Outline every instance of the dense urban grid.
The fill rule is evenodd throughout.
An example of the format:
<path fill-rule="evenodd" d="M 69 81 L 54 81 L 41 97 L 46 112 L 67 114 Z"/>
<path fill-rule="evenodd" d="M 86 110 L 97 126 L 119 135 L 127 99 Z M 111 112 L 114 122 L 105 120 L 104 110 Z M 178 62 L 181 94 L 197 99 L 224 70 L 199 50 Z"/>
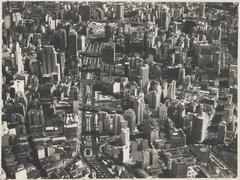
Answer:
<path fill-rule="evenodd" d="M 119 2 L 12 2 L 2 2 L 2 101 L 2 163 L 1 178 L 15 178 L 19 179 L 30 178 L 79 178 L 83 177 L 98 178 L 131 178 L 160 177 L 180 178 L 205 177 L 237 177 L 237 74 L 238 4 L 230 3 L 201 3 Z"/>

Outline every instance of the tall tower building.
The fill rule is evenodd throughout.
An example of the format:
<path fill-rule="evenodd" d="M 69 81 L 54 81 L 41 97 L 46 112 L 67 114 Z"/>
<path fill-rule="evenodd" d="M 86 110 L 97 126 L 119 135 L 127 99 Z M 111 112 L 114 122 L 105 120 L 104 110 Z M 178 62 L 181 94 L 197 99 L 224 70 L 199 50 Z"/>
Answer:
<path fill-rule="evenodd" d="M 85 22 L 89 21 L 91 17 L 91 10 L 89 5 L 80 5 L 79 8 L 79 15 L 81 15 L 81 20 Z"/>
<path fill-rule="evenodd" d="M 52 45 L 45 45 L 43 49 L 40 52 L 40 59 L 42 63 L 42 74 L 50 74 L 57 73 L 58 80 L 62 79 L 61 78 L 61 72 L 60 65 L 61 64 L 57 63 L 57 53 Z"/>
<path fill-rule="evenodd" d="M 77 43 L 78 36 L 76 31 L 73 30 L 69 32 L 68 39 L 68 49 L 71 56 L 77 56 L 78 46 L 78 41 Z"/>
<path fill-rule="evenodd" d="M 139 124 L 143 122 L 143 118 L 145 106 L 145 104 L 143 100 L 144 99 L 139 98 L 135 98 L 137 99 L 134 99 L 134 112 L 135 110 L 137 124 Z"/>
<path fill-rule="evenodd" d="M 125 111 L 124 116 L 124 120 L 125 118 L 127 122 L 128 120 L 128 127 L 130 128 L 130 132 L 133 132 L 135 130 L 136 126 L 136 115 L 133 109 L 129 109 Z"/>
<path fill-rule="evenodd" d="M 15 53 L 14 54 L 17 66 L 17 73 L 22 73 L 24 70 L 23 60 L 22 53 L 21 49 L 18 42 L 16 42 L 15 51 Z"/>
<path fill-rule="evenodd" d="M 201 2 L 200 9 L 200 17 L 205 17 L 205 5 L 206 7 L 205 3 Z"/>
<path fill-rule="evenodd" d="M 144 87 L 148 84 L 149 80 L 149 65 L 147 64 L 146 63 L 144 67 L 140 67 L 140 83 L 142 87 Z"/>
<path fill-rule="evenodd" d="M 120 138 L 121 136 L 121 141 L 123 145 L 130 145 L 130 132 L 129 128 L 122 128 L 121 130 L 121 134 Z"/>
<path fill-rule="evenodd" d="M 78 37 L 78 50 L 83 51 L 85 50 L 86 40 L 86 36 L 82 35 L 83 36 Z"/>
<path fill-rule="evenodd" d="M 168 87 L 168 97 L 172 99 L 173 99 L 177 98 L 175 97 L 176 91 L 176 82 L 174 79 L 171 84 L 170 82 L 170 85 Z"/>
<path fill-rule="evenodd" d="M 105 27 L 105 42 L 108 42 L 112 40 L 113 39 L 113 35 L 111 26 L 107 23 Z"/>
<path fill-rule="evenodd" d="M 66 60 L 65 57 L 65 53 L 64 52 L 60 52 L 58 53 L 57 54 L 57 61 L 60 66 L 60 73 L 62 79 L 64 77 L 65 65 Z"/>
<path fill-rule="evenodd" d="M 164 104 L 160 104 L 159 109 L 158 107 L 159 113 L 159 115 L 160 121 L 165 120 L 166 120 L 167 116 L 167 108 Z"/>
<path fill-rule="evenodd" d="M 115 61 L 115 43 L 105 43 L 102 49 L 102 61 L 106 63 L 107 64 L 113 65 Z"/>
<path fill-rule="evenodd" d="M 202 142 L 206 136 L 209 119 L 209 115 L 208 117 L 207 113 L 203 112 L 202 114 L 193 115 L 192 133 L 192 138 L 197 142 Z"/>
<path fill-rule="evenodd" d="M 226 124 L 226 122 L 224 121 L 219 125 L 217 139 L 219 143 L 224 144 L 226 136 L 227 129 Z"/>
<path fill-rule="evenodd" d="M 185 81 L 185 68 L 181 68 L 179 71 L 179 73 L 178 80 L 180 84 L 183 84 Z"/>
<path fill-rule="evenodd" d="M 116 18 L 119 19 L 123 19 L 124 17 L 124 4 L 120 3 L 116 5 Z"/>
<path fill-rule="evenodd" d="M 150 164 L 150 154 L 149 150 L 143 150 L 142 153 L 142 169 L 146 169 Z"/>

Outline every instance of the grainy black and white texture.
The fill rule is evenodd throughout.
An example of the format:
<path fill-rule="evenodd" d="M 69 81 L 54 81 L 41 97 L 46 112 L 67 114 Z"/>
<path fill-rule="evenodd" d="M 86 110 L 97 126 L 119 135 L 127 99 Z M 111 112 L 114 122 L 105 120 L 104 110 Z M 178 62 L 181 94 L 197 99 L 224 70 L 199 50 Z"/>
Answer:
<path fill-rule="evenodd" d="M 20 179 L 51 178 L 57 179 L 68 178 L 180 178 L 220 178 L 237 177 L 237 123 L 238 67 L 237 63 L 238 33 L 238 3 L 192 2 L 91 2 L 4 1 L 2 5 L 2 99 L 1 103 L 2 111 L 2 160 L 1 179 L 12 178 Z"/>

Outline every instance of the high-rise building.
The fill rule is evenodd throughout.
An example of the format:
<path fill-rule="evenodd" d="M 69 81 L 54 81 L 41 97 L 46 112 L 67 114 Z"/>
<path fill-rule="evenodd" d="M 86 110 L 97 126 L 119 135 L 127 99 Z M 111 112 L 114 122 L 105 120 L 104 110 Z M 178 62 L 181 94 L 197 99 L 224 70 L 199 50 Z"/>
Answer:
<path fill-rule="evenodd" d="M 142 169 L 146 169 L 150 164 L 150 154 L 149 150 L 143 150 L 142 153 L 142 167 L 141 165 Z"/>
<path fill-rule="evenodd" d="M 172 83 L 169 84 L 168 89 L 168 97 L 172 99 L 173 99 L 177 98 L 175 97 L 176 91 L 176 81 L 174 80 L 173 79 Z"/>
<path fill-rule="evenodd" d="M 159 159 L 158 152 L 152 149 L 150 152 L 150 165 L 154 167 L 156 167 L 158 163 Z"/>
<path fill-rule="evenodd" d="M 134 152 L 138 151 L 138 145 L 136 141 L 131 141 L 131 153 L 136 153 Z"/>
<path fill-rule="evenodd" d="M 227 128 L 226 126 L 226 122 L 224 121 L 219 125 L 218 130 L 218 132 L 217 139 L 219 143 L 224 144 L 226 136 Z"/>
<path fill-rule="evenodd" d="M 130 153 L 130 144 L 126 145 L 122 148 L 123 157 L 123 161 L 121 162 L 125 163 L 129 161 Z"/>
<path fill-rule="evenodd" d="M 49 45 L 45 45 L 43 49 L 40 52 L 40 57 L 42 64 L 42 74 L 48 74 L 57 73 L 58 77 L 58 80 L 62 79 L 61 78 L 60 64 L 58 63 L 57 62 L 57 53 L 54 48 L 53 46 Z"/>
<path fill-rule="evenodd" d="M 164 98 L 166 98 L 168 93 L 168 82 L 164 82 L 163 85 L 163 94 Z"/>
<path fill-rule="evenodd" d="M 83 51 L 85 50 L 86 38 L 86 36 L 82 35 L 79 37 L 78 38 L 78 50 Z"/>
<path fill-rule="evenodd" d="M 173 159 L 172 162 L 172 172 L 173 178 L 186 178 L 187 176 L 187 172 L 188 168 L 186 160 L 182 158 L 183 159 L 179 158 L 176 158 L 178 159 Z"/>
<path fill-rule="evenodd" d="M 170 20 L 170 12 L 169 14 L 168 10 L 165 9 L 162 13 L 161 16 L 162 22 L 161 20 L 162 24 L 162 26 L 166 32 L 167 30 L 168 32 Z"/>
<path fill-rule="evenodd" d="M 15 52 L 14 54 L 17 66 L 17 73 L 23 73 L 24 71 L 24 67 L 22 54 L 21 47 L 20 47 L 18 42 L 16 42 L 15 48 Z"/>
<path fill-rule="evenodd" d="M 60 73 L 62 79 L 64 77 L 65 65 L 65 61 L 66 61 L 65 57 L 65 53 L 64 52 L 61 52 L 57 53 L 57 62 L 60 66 Z"/>
<path fill-rule="evenodd" d="M 44 114 L 42 110 L 33 109 L 31 110 L 27 113 L 28 115 L 28 121 L 30 126 L 32 126 L 39 125 L 44 126 Z"/>
<path fill-rule="evenodd" d="M 123 145 L 130 145 L 130 132 L 129 128 L 122 128 L 121 131 L 121 141 Z"/>
<path fill-rule="evenodd" d="M 149 66 L 150 65 L 146 64 L 142 67 L 140 67 L 140 83 L 142 88 L 143 88 L 148 84 L 149 80 Z"/>
<path fill-rule="evenodd" d="M 194 140 L 198 142 L 202 142 L 206 136 L 209 119 L 209 115 L 208 117 L 207 113 L 203 112 L 202 114 L 193 115 L 192 133 L 192 135 L 193 140 Z"/>
<path fill-rule="evenodd" d="M 91 16 L 91 10 L 89 5 L 80 5 L 79 8 L 79 15 L 81 15 L 81 20 L 86 22 L 90 20 Z"/>
<path fill-rule="evenodd" d="M 116 18 L 119 19 L 123 19 L 124 17 L 124 4 L 120 3 L 116 5 Z"/>
<path fill-rule="evenodd" d="M 185 133 L 181 130 L 180 131 L 174 132 L 171 133 L 170 138 L 171 147 L 173 148 L 177 147 L 181 147 L 186 145 L 186 137 Z"/>
<path fill-rule="evenodd" d="M 143 122 L 143 118 L 145 106 L 145 104 L 143 100 L 144 99 L 139 98 L 135 98 L 137 99 L 134 99 L 134 109 L 136 116 L 136 123 L 139 124 Z"/>
<path fill-rule="evenodd" d="M 183 84 L 185 81 L 185 68 L 181 68 L 179 71 L 179 73 L 178 80 L 179 84 Z"/>
<path fill-rule="evenodd" d="M 78 46 L 78 41 L 77 43 L 78 36 L 77 32 L 74 30 L 73 30 L 69 32 L 68 39 L 68 50 L 70 55 L 73 56 L 77 56 Z"/>
<path fill-rule="evenodd" d="M 159 117 L 160 121 L 166 120 L 167 118 L 167 109 L 166 105 L 165 105 L 161 103 L 158 109 L 159 111 Z"/>
<path fill-rule="evenodd" d="M 109 42 L 109 41 L 113 40 L 113 32 L 111 31 L 113 31 L 110 25 L 107 23 L 105 27 L 105 42 Z"/>
<path fill-rule="evenodd" d="M 148 145 L 149 143 L 148 139 L 143 139 L 141 143 L 141 147 L 142 145 L 141 150 L 143 150 L 148 149 Z"/>
<path fill-rule="evenodd" d="M 144 122 L 144 133 L 146 137 L 149 141 L 151 143 L 158 139 L 159 137 L 159 128 L 157 126 L 155 121 L 151 119 L 145 119 Z"/>
<path fill-rule="evenodd" d="M 133 109 L 129 109 L 125 111 L 124 116 L 125 120 L 128 121 L 128 127 L 130 128 L 130 132 L 133 132 L 135 130 L 136 126 L 136 115 Z"/>
<path fill-rule="evenodd" d="M 205 5 L 206 7 L 205 3 L 202 2 L 200 6 L 200 17 L 205 17 Z"/>
<path fill-rule="evenodd" d="M 102 49 L 102 61 L 107 64 L 113 65 L 115 61 L 115 43 L 105 43 Z"/>
<path fill-rule="evenodd" d="M 59 30 L 59 34 L 60 38 L 59 40 L 61 41 L 58 42 L 60 46 L 61 51 L 62 50 L 66 50 L 65 49 L 67 46 L 67 37 L 66 30 L 62 28 Z"/>

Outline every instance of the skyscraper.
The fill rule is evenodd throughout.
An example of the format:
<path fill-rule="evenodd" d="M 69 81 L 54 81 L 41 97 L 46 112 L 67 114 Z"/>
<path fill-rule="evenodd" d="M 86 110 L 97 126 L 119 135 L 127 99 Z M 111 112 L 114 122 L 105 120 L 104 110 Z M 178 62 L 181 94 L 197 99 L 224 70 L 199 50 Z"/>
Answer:
<path fill-rule="evenodd" d="M 20 47 L 18 42 L 16 42 L 15 48 L 15 52 L 14 54 L 17 66 L 17 73 L 22 73 L 24 70 L 23 59 L 21 49 L 21 47 Z"/>
<path fill-rule="evenodd" d="M 227 129 L 226 124 L 226 122 L 224 121 L 221 123 L 220 124 L 218 128 L 218 132 L 217 139 L 219 143 L 224 144 L 226 136 Z"/>
<path fill-rule="evenodd" d="M 150 164 L 150 154 L 149 150 L 143 150 L 142 153 L 142 167 L 141 165 L 142 169 L 146 169 Z"/>
<path fill-rule="evenodd" d="M 106 63 L 106 64 L 110 64 L 113 65 L 115 61 L 115 43 L 105 43 L 102 49 L 102 61 Z"/>
<path fill-rule="evenodd" d="M 139 124 L 143 122 L 143 118 L 144 112 L 145 104 L 143 100 L 144 99 L 139 98 L 135 98 L 137 99 L 134 99 L 134 109 L 136 116 L 136 120 L 137 124 Z"/>
<path fill-rule="evenodd" d="M 62 79 L 61 78 L 61 74 L 60 65 L 61 64 L 57 63 L 57 53 L 52 45 L 45 45 L 43 49 L 40 52 L 40 59 L 42 63 L 42 74 L 48 74 L 57 73 L 58 77 L 58 80 Z"/>
<path fill-rule="evenodd" d="M 173 159 L 172 162 L 172 173 L 174 178 L 186 178 L 187 176 L 187 170 L 188 168 L 186 160 L 182 158 L 183 159 L 179 158 L 176 158 L 178 159 Z"/>
<path fill-rule="evenodd" d="M 128 127 L 130 128 L 130 132 L 133 132 L 135 130 L 136 124 L 136 115 L 133 109 L 129 109 L 127 110 L 126 110 L 124 114 L 124 118 L 128 121 Z"/>
<path fill-rule="evenodd" d="M 107 23 L 105 27 L 105 42 L 108 42 L 112 40 L 113 36 L 113 34 L 111 26 Z"/>
<path fill-rule="evenodd" d="M 89 5 L 80 5 L 79 8 L 79 15 L 81 15 L 81 20 L 86 22 L 90 20 L 91 14 L 91 10 Z"/>
<path fill-rule="evenodd" d="M 140 67 L 140 83 L 142 88 L 143 88 L 148 84 L 149 80 L 149 66 L 150 65 L 146 64 L 142 67 Z"/>
<path fill-rule="evenodd" d="M 166 120 L 167 116 L 167 109 L 166 105 L 165 105 L 161 103 L 158 109 L 159 111 L 159 115 L 160 121 Z"/>
<path fill-rule="evenodd" d="M 181 68 L 179 71 L 179 73 L 178 80 L 179 84 L 183 84 L 185 81 L 185 68 Z"/>
<path fill-rule="evenodd" d="M 176 81 L 174 80 L 169 84 L 168 89 L 168 97 L 172 99 L 173 99 L 177 98 L 175 97 L 176 91 Z"/>
<path fill-rule="evenodd" d="M 120 3 L 116 5 L 116 18 L 119 19 L 123 19 L 124 17 L 124 4 Z"/>
<path fill-rule="evenodd" d="M 77 43 L 78 36 L 76 31 L 73 30 L 69 32 L 68 39 L 68 46 L 69 54 L 72 56 L 77 56 L 78 46 L 78 41 Z"/>
<path fill-rule="evenodd" d="M 149 119 L 145 119 L 144 122 L 144 134 L 150 143 L 151 143 L 158 139 L 159 137 L 159 128 L 158 128 L 156 123 L 155 120 Z"/>
<path fill-rule="evenodd" d="M 78 50 L 83 51 L 85 50 L 86 38 L 87 37 L 83 35 L 79 37 L 78 38 Z"/>
<path fill-rule="evenodd" d="M 207 113 L 203 112 L 202 114 L 193 115 L 192 133 L 192 138 L 197 142 L 202 142 L 206 136 L 209 119 L 209 115 L 208 117 Z"/>
<path fill-rule="evenodd" d="M 121 134 L 120 138 L 121 136 L 121 141 L 123 145 L 130 145 L 130 132 L 129 128 L 122 128 L 121 130 Z"/>

